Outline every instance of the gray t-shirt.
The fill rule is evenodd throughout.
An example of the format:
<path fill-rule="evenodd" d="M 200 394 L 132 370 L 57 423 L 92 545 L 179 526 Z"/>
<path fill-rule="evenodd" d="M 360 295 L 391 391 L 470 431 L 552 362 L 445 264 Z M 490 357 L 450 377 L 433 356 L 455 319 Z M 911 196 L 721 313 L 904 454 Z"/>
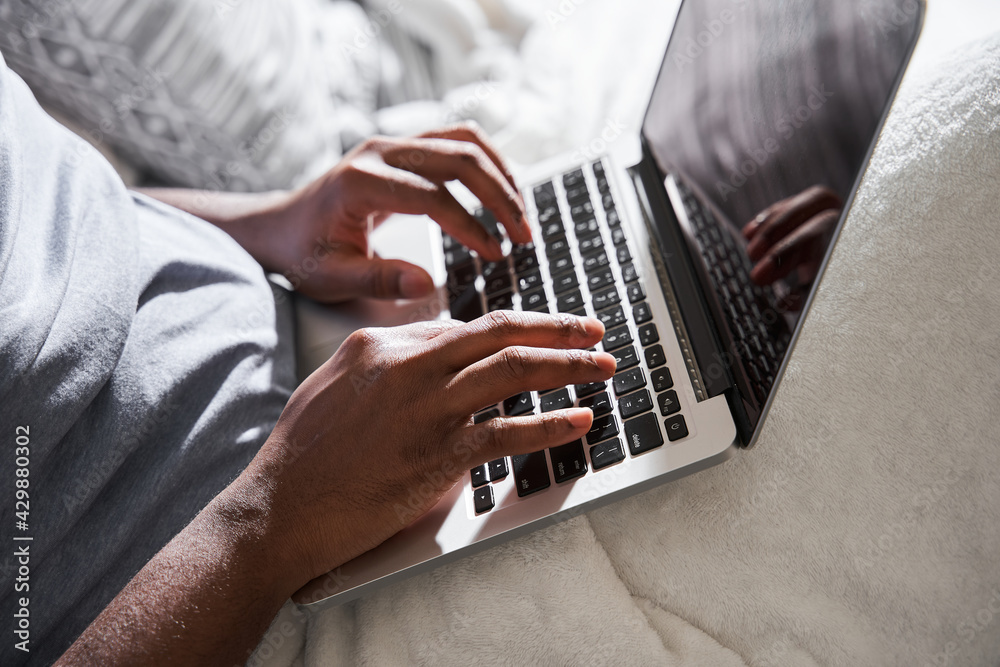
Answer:
<path fill-rule="evenodd" d="M 271 431 L 294 386 L 291 309 L 286 294 L 273 292 L 258 264 L 226 234 L 205 222 L 129 191 L 96 150 L 57 124 L 40 109 L 25 84 L 0 61 L 0 449 L 3 463 L 0 478 L 0 560 L 2 636 L 0 664 L 48 664 L 58 657 L 148 560 L 247 465 Z M 30 654 L 16 649 L 21 598 L 27 598 Z M 28 479 L 26 504 L 16 505 L 15 494 L 21 479 Z M 16 450 L 19 435 L 27 450 Z M 29 557 L 14 555 L 27 546 Z M 27 478 L 17 469 L 27 462 Z"/>

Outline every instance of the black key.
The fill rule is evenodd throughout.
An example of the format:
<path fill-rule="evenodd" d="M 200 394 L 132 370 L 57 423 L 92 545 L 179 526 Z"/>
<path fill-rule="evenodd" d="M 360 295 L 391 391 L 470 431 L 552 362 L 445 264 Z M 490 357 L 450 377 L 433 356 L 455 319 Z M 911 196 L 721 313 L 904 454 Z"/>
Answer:
<path fill-rule="evenodd" d="M 579 284 L 575 272 L 568 272 L 553 278 L 553 290 L 557 295 L 571 289 L 577 288 Z"/>
<path fill-rule="evenodd" d="M 623 419 L 627 419 L 636 415 L 652 410 L 653 405 L 651 396 L 647 390 L 640 391 L 620 398 L 618 402 L 619 407 L 619 411 Z"/>
<path fill-rule="evenodd" d="M 522 293 L 522 310 L 541 312 L 548 312 L 548 305 L 546 295 L 542 287 L 526 293 Z"/>
<path fill-rule="evenodd" d="M 619 264 L 623 264 L 630 261 L 632 258 L 629 249 L 627 245 L 621 245 L 616 248 L 616 254 Z"/>
<path fill-rule="evenodd" d="M 585 183 L 585 179 L 582 168 L 579 168 L 567 173 L 563 177 L 563 185 L 568 190 L 581 184 Z"/>
<path fill-rule="evenodd" d="M 486 486 L 484 487 L 475 489 L 473 494 L 475 510 L 477 514 L 479 514 L 490 511 L 495 505 L 491 486 Z"/>
<path fill-rule="evenodd" d="M 569 252 L 569 244 L 565 236 L 559 236 L 547 241 L 546 250 L 546 255 L 550 258 L 565 254 Z"/>
<path fill-rule="evenodd" d="M 478 487 L 484 485 L 489 481 L 487 473 L 487 469 L 485 465 L 480 465 L 470 470 L 472 487 Z"/>
<path fill-rule="evenodd" d="M 636 267 L 631 263 L 627 263 L 621 267 L 622 271 L 623 281 L 626 283 L 631 283 L 638 280 L 638 273 Z"/>
<path fill-rule="evenodd" d="M 589 191 L 585 183 L 582 183 L 571 188 L 567 188 L 566 193 L 566 197 L 570 204 L 576 204 L 590 199 Z"/>
<path fill-rule="evenodd" d="M 545 225 L 551 222 L 561 222 L 561 218 L 557 203 L 553 202 L 545 207 L 538 210 L 538 220 L 540 225 Z"/>
<path fill-rule="evenodd" d="M 599 178 L 605 174 L 604 166 L 602 162 L 599 160 L 593 163 L 592 169 L 595 175 L 595 176 Z"/>
<path fill-rule="evenodd" d="M 659 338 L 658 331 L 654 323 L 649 323 L 639 327 L 638 332 L 638 337 L 641 345 L 645 347 L 658 342 Z"/>
<path fill-rule="evenodd" d="M 612 413 L 605 416 L 594 419 L 591 429 L 587 432 L 587 443 L 594 444 L 615 436 L 619 433 L 619 429 L 616 418 Z"/>
<path fill-rule="evenodd" d="M 477 274 L 475 266 L 472 262 L 467 262 L 449 269 L 447 281 L 448 287 L 458 290 L 472 284 L 475 280 Z"/>
<path fill-rule="evenodd" d="M 593 236 L 582 238 L 578 238 L 578 244 L 581 255 L 587 255 L 602 250 L 604 246 L 603 238 L 598 234 L 591 235 Z"/>
<path fill-rule="evenodd" d="M 673 382 L 671 374 L 668 368 L 664 367 L 651 371 L 650 375 L 652 384 L 654 391 L 658 393 L 669 389 L 673 386 Z"/>
<path fill-rule="evenodd" d="M 666 430 L 668 439 L 672 442 L 688 436 L 688 430 L 683 415 L 677 415 L 664 421 L 664 426 Z"/>
<path fill-rule="evenodd" d="M 611 286 L 596 292 L 592 291 L 592 301 L 595 311 L 601 310 L 607 307 L 620 303 L 621 298 L 615 286 Z"/>
<path fill-rule="evenodd" d="M 583 299 L 583 298 L 579 290 L 574 290 L 557 297 L 557 308 L 558 312 L 567 313 L 571 312 L 585 305 Z"/>
<path fill-rule="evenodd" d="M 535 246 L 533 242 L 530 242 L 513 246 L 511 254 L 516 259 L 530 255 L 535 255 Z"/>
<path fill-rule="evenodd" d="M 610 192 L 602 192 L 602 205 L 605 210 L 614 209 L 615 203 Z"/>
<path fill-rule="evenodd" d="M 533 251 L 529 254 L 525 254 L 520 256 L 515 256 L 514 267 L 516 272 L 519 276 L 538 268 L 538 260 Z"/>
<path fill-rule="evenodd" d="M 565 231 L 562 222 L 559 220 L 555 220 L 542 224 L 541 231 L 542 238 L 547 241 L 552 238 L 564 235 Z"/>
<path fill-rule="evenodd" d="M 590 450 L 591 461 L 595 471 L 622 461 L 625 457 L 620 440 L 616 438 L 592 447 Z"/>
<path fill-rule="evenodd" d="M 606 331 L 602 343 L 603 347 L 606 352 L 610 352 L 633 342 L 632 335 L 627 326 L 624 326 Z"/>
<path fill-rule="evenodd" d="M 680 410 L 680 406 L 676 392 L 674 390 L 670 390 L 658 395 L 658 402 L 661 414 L 666 417 L 676 413 Z"/>
<path fill-rule="evenodd" d="M 606 211 L 607 224 L 612 228 L 616 228 L 621 224 L 620 218 L 618 213 L 615 209 L 611 209 Z"/>
<path fill-rule="evenodd" d="M 619 226 L 612 229 L 612 239 L 613 243 L 616 247 L 624 244 L 627 242 L 625 233 L 624 229 Z"/>
<path fill-rule="evenodd" d="M 619 373 L 613 377 L 613 385 L 616 396 L 621 396 L 642 387 L 646 384 L 646 380 L 643 370 L 639 366 L 635 368 Z"/>
<path fill-rule="evenodd" d="M 499 310 L 513 310 L 513 294 L 510 292 L 505 292 L 488 297 L 487 302 L 487 310 L 491 312 Z"/>
<path fill-rule="evenodd" d="M 575 221 L 594 217 L 594 208 L 592 202 L 588 201 L 590 200 L 571 206 L 570 213 L 571 217 Z"/>
<path fill-rule="evenodd" d="M 526 292 L 541 286 L 542 284 L 542 279 L 539 271 L 535 270 L 520 276 L 518 280 L 518 288 L 521 293 Z"/>
<path fill-rule="evenodd" d="M 531 392 L 523 392 L 523 393 L 510 397 L 503 402 L 505 413 L 509 416 L 518 416 L 530 413 L 534 410 L 534 402 L 532 398 Z"/>
<path fill-rule="evenodd" d="M 574 227 L 575 232 L 578 238 L 582 238 L 588 236 L 599 233 L 600 227 L 596 219 L 592 219 L 575 222 Z"/>
<path fill-rule="evenodd" d="M 509 291 L 511 288 L 511 277 L 505 270 L 496 272 L 490 277 L 486 279 L 485 291 L 487 295 L 492 295 L 504 291 Z"/>
<path fill-rule="evenodd" d="M 595 418 L 603 416 L 611 413 L 613 408 L 610 397 L 606 391 L 602 393 L 580 400 L 579 407 L 591 409 Z"/>
<path fill-rule="evenodd" d="M 656 448 L 662 446 L 664 441 L 655 415 L 647 414 L 625 423 L 625 431 L 626 441 L 631 454 L 635 456 Z"/>
<path fill-rule="evenodd" d="M 634 322 L 638 325 L 647 322 L 652 319 L 651 310 L 647 302 L 642 302 L 635 305 L 632 310 L 633 318 Z"/>
<path fill-rule="evenodd" d="M 446 233 L 442 233 L 442 245 L 444 250 L 451 250 L 454 246 L 460 245 L 458 241 L 453 237 Z"/>
<path fill-rule="evenodd" d="M 596 382 L 592 383 L 575 385 L 576 396 L 580 398 L 588 396 L 604 390 L 607 386 L 605 382 Z"/>
<path fill-rule="evenodd" d="M 544 451 L 521 455 L 515 455 L 511 457 L 512 468 L 518 496 L 523 497 L 546 488 L 550 487 L 550 480 Z"/>
<path fill-rule="evenodd" d="M 577 441 L 549 449 L 555 483 L 561 483 L 585 474 L 588 470 L 582 440 Z"/>
<path fill-rule="evenodd" d="M 463 246 L 456 246 L 444 253 L 446 267 L 450 268 L 468 261 L 471 257 L 470 251 Z"/>
<path fill-rule="evenodd" d="M 539 210 L 543 209 L 546 205 L 555 199 L 555 193 L 554 186 L 551 182 L 547 182 L 533 188 L 533 194 L 535 199 L 536 205 Z"/>
<path fill-rule="evenodd" d="M 610 192 L 610 186 L 607 178 L 602 175 L 596 177 L 597 182 L 598 190 L 602 195 Z"/>
<path fill-rule="evenodd" d="M 550 275 L 556 275 L 565 272 L 573 267 L 573 260 L 567 251 L 566 253 L 558 257 L 552 258 L 549 259 L 549 267 Z"/>
<path fill-rule="evenodd" d="M 626 286 L 626 292 L 630 303 L 634 304 L 645 299 L 645 293 L 643 288 L 641 282 L 634 282 Z"/>
<path fill-rule="evenodd" d="M 453 318 L 466 322 L 470 322 L 483 315 L 484 311 L 481 295 L 471 284 L 460 292 L 453 295 L 450 301 L 450 310 Z"/>
<path fill-rule="evenodd" d="M 605 267 L 605 268 L 588 276 L 587 280 L 589 289 L 594 292 L 613 283 L 614 281 L 614 277 L 610 268 Z M 595 302 L 595 309 L 597 307 Z"/>
<path fill-rule="evenodd" d="M 619 371 L 627 369 L 639 364 L 639 360 L 638 355 L 634 346 L 628 346 L 615 351 L 612 353 L 616 360 L 617 364 L 617 370 Z"/>
<path fill-rule="evenodd" d="M 602 323 L 605 326 L 606 330 L 624 323 L 626 321 L 626 317 L 621 306 L 616 306 L 612 308 L 606 309 L 597 313 L 597 317 Z"/>
<path fill-rule="evenodd" d="M 602 249 L 602 251 L 588 255 L 583 258 L 583 266 L 584 272 L 589 275 L 609 265 L 608 255 Z"/>
<path fill-rule="evenodd" d="M 542 413 L 562 409 L 573 407 L 573 402 L 570 397 L 568 389 L 564 388 L 555 392 L 547 394 L 541 397 L 540 401 L 541 405 L 541 409 Z"/>
<path fill-rule="evenodd" d="M 479 424 L 500 416 L 500 412 L 495 408 L 478 413 L 474 417 L 474 423 Z"/>
<path fill-rule="evenodd" d="M 506 458 L 500 458 L 492 461 L 488 464 L 490 480 L 492 482 L 496 482 L 505 478 L 506 478 L 509 472 Z"/>
<path fill-rule="evenodd" d="M 661 345 L 656 345 L 645 350 L 645 357 L 648 368 L 653 369 L 657 368 L 666 364 L 665 353 Z"/>

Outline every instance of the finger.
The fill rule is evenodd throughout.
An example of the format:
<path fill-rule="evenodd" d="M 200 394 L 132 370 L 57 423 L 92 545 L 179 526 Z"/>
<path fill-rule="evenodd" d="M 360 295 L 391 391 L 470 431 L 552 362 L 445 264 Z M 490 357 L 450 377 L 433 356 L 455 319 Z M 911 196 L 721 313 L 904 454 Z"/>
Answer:
<path fill-rule="evenodd" d="M 792 272 L 807 263 L 818 260 L 824 252 L 827 240 L 840 217 L 840 210 L 826 210 L 810 220 L 773 246 L 755 265 L 749 275 L 756 284 L 765 285 L 784 278 Z"/>
<path fill-rule="evenodd" d="M 566 314 L 553 315 L 530 312 L 506 311 L 494 311 L 440 337 L 437 341 L 442 362 L 448 368 L 457 372 L 473 363 L 488 357 L 511 345 L 565 349 L 591 347 L 601 340 L 604 334 L 604 326 L 595 318 L 582 318 Z"/>
<path fill-rule="evenodd" d="M 752 261 L 758 261 L 773 245 L 793 231 L 797 227 L 824 210 L 839 208 L 840 199 L 831 189 L 820 186 L 814 186 L 787 200 L 767 216 L 766 220 L 757 227 L 747 248 L 747 253 Z"/>
<path fill-rule="evenodd" d="M 504 456 L 528 453 L 563 444 L 582 438 L 592 426 L 593 414 L 588 408 L 573 408 L 541 414 L 518 417 L 498 417 L 474 426 L 465 427 L 455 436 L 460 442 L 453 444 L 452 450 L 464 449 L 472 454 L 470 465 L 477 465 Z"/>
<path fill-rule="evenodd" d="M 415 173 L 385 165 L 387 173 L 375 170 L 361 174 L 361 178 L 370 179 L 357 184 L 357 188 L 367 188 L 374 196 L 364 203 L 367 210 L 389 210 L 399 213 L 419 215 L 426 214 L 440 225 L 442 229 L 489 261 L 500 261 L 503 257 L 502 249 L 497 240 L 460 205 L 443 185 L 430 181 Z M 390 195 L 385 196 L 384 189 L 388 185 Z"/>
<path fill-rule="evenodd" d="M 432 277 L 423 268 L 402 260 L 386 259 L 376 257 L 372 259 L 361 258 L 346 265 L 348 276 L 347 284 L 353 284 L 356 296 L 366 296 L 378 299 L 417 298 L 429 295 L 435 288 Z"/>
<path fill-rule="evenodd" d="M 390 165 L 416 173 L 430 180 L 441 183 L 454 180 L 462 182 L 479 200 L 484 206 L 494 212 L 515 243 L 528 243 L 531 239 L 531 233 L 526 221 L 523 205 L 517 192 L 482 148 L 476 143 L 445 139 L 429 138 L 404 141 L 393 144 L 383 155 L 383 159 Z"/>
<path fill-rule="evenodd" d="M 615 373 L 616 362 L 613 356 L 607 353 L 576 349 L 564 350 L 531 347 L 511 346 L 458 372 L 448 385 L 453 397 L 449 402 L 460 414 L 471 413 L 525 391 L 540 390 L 567 385 L 606 381 Z"/>
<path fill-rule="evenodd" d="M 479 146 L 496 166 L 510 185 L 513 190 L 517 193 L 523 208 L 523 200 L 520 196 L 518 187 L 510 170 L 486 134 L 477 123 L 471 122 L 472 121 L 425 133 L 420 137 L 448 139 L 470 142 Z"/>

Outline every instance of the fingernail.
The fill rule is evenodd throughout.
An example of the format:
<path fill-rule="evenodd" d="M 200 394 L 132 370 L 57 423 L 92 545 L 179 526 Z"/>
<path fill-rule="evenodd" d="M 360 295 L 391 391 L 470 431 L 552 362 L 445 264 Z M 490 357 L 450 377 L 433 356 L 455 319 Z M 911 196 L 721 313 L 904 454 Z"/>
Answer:
<path fill-rule="evenodd" d="M 422 271 L 412 270 L 402 272 L 399 281 L 399 290 L 401 295 L 405 298 L 416 298 L 424 296 L 430 292 L 433 288 L 433 283 L 429 276 Z"/>
<path fill-rule="evenodd" d="M 613 374 L 617 368 L 617 362 L 613 356 L 604 352 L 593 352 L 591 355 L 594 362 L 601 370 L 608 374 Z"/>
<path fill-rule="evenodd" d="M 750 277 L 753 282 L 759 285 L 765 285 L 772 281 L 768 280 L 776 268 L 771 256 L 768 256 L 754 266 L 750 273 Z"/>
<path fill-rule="evenodd" d="M 586 408 L 572 408 L 567 411 L 568 420 L 574 428 L 589 428 L 592 423 L 593 418 L 593 414 L 591 410 Z"/>

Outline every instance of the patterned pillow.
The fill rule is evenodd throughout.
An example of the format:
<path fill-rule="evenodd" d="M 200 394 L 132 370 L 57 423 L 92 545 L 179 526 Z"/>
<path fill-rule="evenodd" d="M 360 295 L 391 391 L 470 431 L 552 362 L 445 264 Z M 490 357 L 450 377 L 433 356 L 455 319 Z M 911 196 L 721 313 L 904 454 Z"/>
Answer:
<path fill-rule="evenodd" d="M 353 28 L 368 24 L 361 7 L 351 1 L 273 0 L 0 0 L 0 49 L 10 66 L 26 80 L 42 103 L 72 120 L 94 143 L 113 150 L 152 181 L 172 185 L 221 190 L 260 190 L 293 185 L 321 173 L 341 155 L 344 137 L 356 138 L 375 131 L 371 119 L 378 90 L 379 48 L 339 51 L 323 42 L 323 33 L 353 34 Z"/>

